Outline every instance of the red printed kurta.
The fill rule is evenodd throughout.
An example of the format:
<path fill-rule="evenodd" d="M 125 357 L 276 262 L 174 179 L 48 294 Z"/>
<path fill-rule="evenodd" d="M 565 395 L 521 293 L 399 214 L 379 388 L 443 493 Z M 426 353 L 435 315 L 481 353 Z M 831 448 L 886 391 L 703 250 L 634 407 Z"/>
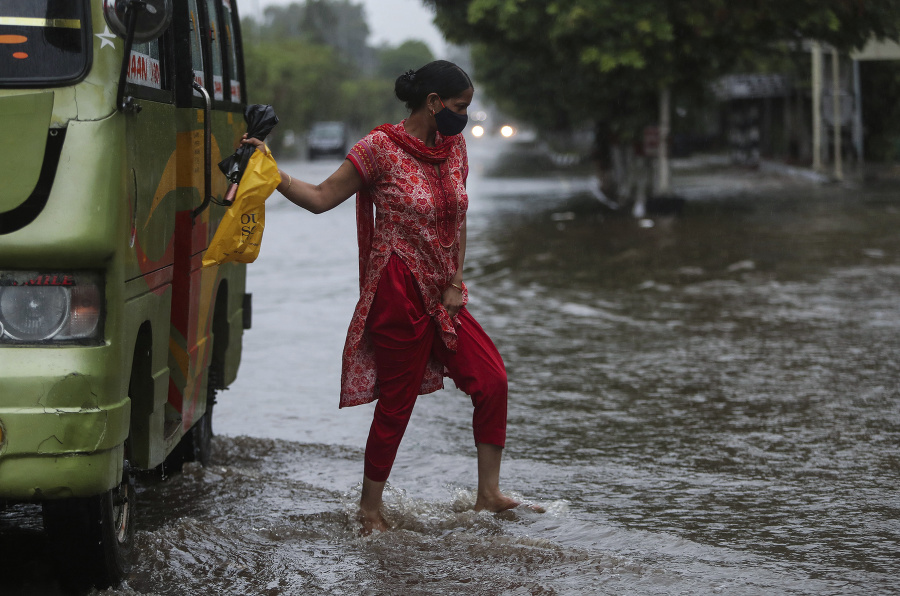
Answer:
<path fill-rule="evenodd" d="M 363 188 L 357 197 L 357 221 L 360 246 L 360 296 L 351 321 L 343 352 L 340 407 L 358 405 L 378 399 L 378 392 L 373 348 L 366 332 L 366 320 L 382 272 L 393 252 L 405 263 L 417 281 L 427 312 L 437 326 L 440 338 L 450 350 L 455 351 L 457 338 L 453 323 L 442 303 L 442 296 L 458 268 L 460 231 L 468 205 L 465 183 L 468 171 L 465 142 L 462 135 L 442 139 L 438 133 L 436 145 L 444 149 L 445 160 L 435 165 L 413 154 L 433 152 L 422 141 L 408 134 L 401 124 L 378 127 L 353 147 L 348 156 L 363 180 Z M 443 387 L 444 369 L 433 357 L 428 363 L 420 394 L 430 393 Z M 463 302 L 469 300 L 464 285 Z M 375 209 L 373 229 L 371 204 Z"/>

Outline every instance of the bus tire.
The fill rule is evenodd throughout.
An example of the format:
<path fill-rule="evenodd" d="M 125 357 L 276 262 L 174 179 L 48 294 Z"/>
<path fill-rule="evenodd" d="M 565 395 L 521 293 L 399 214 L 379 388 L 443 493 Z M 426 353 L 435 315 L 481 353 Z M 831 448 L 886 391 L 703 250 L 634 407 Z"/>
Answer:
<path fill-rule="evenodd" d="M 212 439 L 213 435 L 212 422 L 213 407 L 212 403 L 208 402 L 206 411 L 203 415 L 190 430 L 190 440 L 187 446 L 188 457 L 188 461 L 193 461 L 198 463 L 205 467 L 209 464 L 212 451 Z"/>
<path fill-rule="evenodd" d="M 130 571 L 134 545 L 134 522 L 135 490 L 133 474 L 126 458 L 121 481 L 118 486 L 97 496 L 43 502 L 43 521 L 60 575 L 60 582 L 69 589 L 80 590 L 91 586 L 102 589 L 118 586 Z"/>
<path fill-rule="evenodd" d="M 202 417 L 197 420 L 182 440 L 182 445 L 184 461 L 196 462 L 205 467 L 209 464 L 212 452 L 212 437 L 214 436 L 212 422 L 214 408 L 219 380 L 216 366 L 211 364 L 207 372 L 207 387 L 206 410 Z"/>

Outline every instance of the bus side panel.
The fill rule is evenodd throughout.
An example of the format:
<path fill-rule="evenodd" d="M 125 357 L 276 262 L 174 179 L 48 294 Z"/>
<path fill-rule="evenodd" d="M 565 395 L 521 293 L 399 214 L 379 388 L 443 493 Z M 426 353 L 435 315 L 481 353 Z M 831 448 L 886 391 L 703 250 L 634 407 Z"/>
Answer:
<path fill-rule="evenodd" d="M 230 263 L 218 267 L 220 282 L 227 283 L 227 297 L 226 312 L 215 314 L 224 318 L 227 324 L 227 346 L 224 351 L 222 366 L 223 378 L 218 380 L 224 388 L 230 385 L 236 378 L 242 351 L 243 319 L 243 299 L 246 288 L 246 273 L 247 265 L 239 263 Z M 221 140 L 221 149 L 224 158 L 231 154 L 240 144 L 240 140 L 246 128 L 242 113 L 216 110 L 213 115 L 213 126 L 214 138 Z M 225 207 L 212 204 L 210 208 L 210 217 L 209 240 L 211 240 L 226 210 Z M 227 189 L 227 181 L 215 167 L 212 176 L 220 178 L 222 186 L 217 187 L 214 183 L 215 196 L 220 197 L 219 192 L 224 193 Z M 236 104 L 232 109 L 241 109 Z M 222 350 L 220 345 L 216 351 Z M 221 337 L 214 340 L 220 341 Z"/>
<path fill-rule="evenodd" d="M 246 265 L 240 264 L 227 264 L 220 267 L 222 279 L 227 279 L 228 287 L 228 297 L 226 318 L 228 330 L 228 344 L 225 350 L 222 369 L 223 377 L 221 381 L 223 387 L 227 387 L 236 380 L 242 353 L 242 338 L 244 330 L 244 317 L 243 304 L 246 285 Z"/>
<path fill-rule="evenodd" d="M 136 466 L 143 468 L 154 467 L 163 461 L 167 452 L 165 424 L 176 416 L 166 410 L 169 374 L 168 357 L 169 314 L 171 309 L 174 270 L 176 205 L 179 194 L 177 175 L 178 152 L 175 125 L 175 108 L 172 104 L 141 100 L 142 111 L 125 115 L 128 159 L 127 179 L 130 221 L 125 268 L 125 299 L 126 341 L 122 355 L 124 370 L 131 370 L 134 359 L 149 358 L 148 372 L 133 393 L 132 448 Z M 136 344 L 147 340 L 138 338 L 139 331 L 149 325 L 150 354 L 135 354 Z"/>
<path fill-rule="evenodd" d="M 179 112 L 179 139 L 190 139 L 189 143 L 179 142 L 179 152 L 186 148 L 184 160 L 179 156 L 177 169 L 179 184 L 187 191 L 182 196 L 192 198 L 180 203 L 176 214 L 175 253 L 169 363 L 171 371 L 168 402 L 172 408 L 180 414 L 182 432 L 186 431 L 206 412 L 207 372 L 212 354 L 210 341 L 217 289 L 220 283 L 219 267 L 202 268 L 202 257 L 225 208 L 212 206 L 194 217 L 191 212 L 202 202 L 204 181 L 203 172 L 204 114 L 203 110 L 187 109 Z M 227 181 L 216 168 L 212 173 L 210 194 L 219 202 L 225 196 Z M 213 167 L 225 157 L 214 133 L 211 148 Z M 230 144 L 232 134 L 229 129 L 227 151 L 232 152 Z M 229 117 L 224 114 L 215 114 L 213 120 Z M 234 334 L 234 341 L 240 342 L 240 334 Z"/>

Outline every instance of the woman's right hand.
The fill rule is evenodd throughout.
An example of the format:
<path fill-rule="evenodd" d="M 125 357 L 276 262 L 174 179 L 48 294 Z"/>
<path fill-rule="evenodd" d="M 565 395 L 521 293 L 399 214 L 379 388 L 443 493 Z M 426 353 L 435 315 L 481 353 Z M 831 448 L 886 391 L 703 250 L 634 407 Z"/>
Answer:
<path fill-rule="evenodd" d="M 244 133 L 241 140 L 241 145 L 250 145 L 254 146 L 261 152 L 265 154 L 266 150 L 265 143 L 262 141 L 253 137 L 249 137 L 247 133 Z"/>

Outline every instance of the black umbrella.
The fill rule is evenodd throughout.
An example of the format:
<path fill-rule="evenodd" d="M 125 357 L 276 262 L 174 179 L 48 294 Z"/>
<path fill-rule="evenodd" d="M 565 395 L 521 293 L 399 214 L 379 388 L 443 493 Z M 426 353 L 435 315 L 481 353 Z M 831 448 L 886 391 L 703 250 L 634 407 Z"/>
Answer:
<path fill-rule="evenodd" d="M 244 116 L 247 125 L 247 136 L 263 141 L 278 122 L 274 109 L 271 105 L 255 104 L 245 107 Z M 256 148 L 252 145 L 243 144 L 231 156 L 219 162 L 218 167 L 232 184 L 238 184 L 240 181 L 251 155 Z"/>

